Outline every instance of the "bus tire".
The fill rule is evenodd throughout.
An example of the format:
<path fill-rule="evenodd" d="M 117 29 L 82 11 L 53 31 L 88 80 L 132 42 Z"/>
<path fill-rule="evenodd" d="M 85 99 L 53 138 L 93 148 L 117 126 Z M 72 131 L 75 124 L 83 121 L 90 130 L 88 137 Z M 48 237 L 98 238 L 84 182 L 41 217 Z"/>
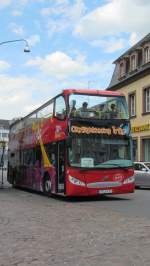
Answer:
<path fill-rule="evenodd" d="M 51 179 L 48 173 L 46 174 L 45 174 L 43 182 L 43 191 L 45 195 L 50 195 L 51 193 Z"/>

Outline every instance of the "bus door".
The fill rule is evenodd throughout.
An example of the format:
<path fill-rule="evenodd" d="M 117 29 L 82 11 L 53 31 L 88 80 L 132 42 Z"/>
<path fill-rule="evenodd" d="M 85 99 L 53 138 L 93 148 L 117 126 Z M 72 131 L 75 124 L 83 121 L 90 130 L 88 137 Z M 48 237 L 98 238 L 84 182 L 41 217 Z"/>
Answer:
<path fill-rule="evenodd" d="M 65 188 L 64 185 L 65 187 L 65 142 L 63 141 L 57 143 L 57 180 L 58 188 L 57 186 L 58 192 L 64 192 Z"/>

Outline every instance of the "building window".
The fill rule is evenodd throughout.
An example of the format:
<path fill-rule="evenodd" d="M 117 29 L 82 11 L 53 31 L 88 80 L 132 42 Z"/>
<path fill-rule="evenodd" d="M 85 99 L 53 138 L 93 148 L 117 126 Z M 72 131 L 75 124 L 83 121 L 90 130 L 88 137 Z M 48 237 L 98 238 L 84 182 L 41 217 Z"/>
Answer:
<path fill-rule="evenodd" d="M 144 105 L 143 103 L 144 109 L 143 107 L 144 111 L 143 109 L 144 113 L 149 113 L 150 111 L 150 88 L 146 88 L 144 91 L 144 102 L 143 100 Z"/>
<path fill-rule="evenodd" d="M 146 46 L 148 47 L 145 47 L 144 52 L 144 62 L 146 63 L 150 62 L 150 47 Z"/>
<path fill-rule="evenodd" d="M 134 71 L 135 70 L 137 66 L 136 61 L 136 55 L 132 55 L 131 58 L 130 62 L 131 66 L 131 71 Z"/>
<path fill-rule="evenodd" d="M 124 62 L 121 62 L 119 66 L 119 78 L 120 78 L 124 77 L 125 73 L 125 69 Z"/>
<path fill-rule="evenodd" d="M 128 57 L 126 60 L 126 73 L 128 74 L 130 71 L 130 61 Z"/>
<path fill-rule="evenodd" d="M 2 133 L 2 138 L 8 138 L 8 134 L 6 133 Z"/>
<path fill-rule="evenodd" d="M 136 114 L 136 103 L 135 105 L 136 102 L 135 93 L 133 93 L 129 95 L 129 111 L 130 117 L 134 117 Z"/>
<path fill-rule="evenodd" d="M 138 53 L 138 66 L 139 68 L 142 64 L 142 60 L 143 58 L 142 54 L 142 50 L 139 50 Z"/>

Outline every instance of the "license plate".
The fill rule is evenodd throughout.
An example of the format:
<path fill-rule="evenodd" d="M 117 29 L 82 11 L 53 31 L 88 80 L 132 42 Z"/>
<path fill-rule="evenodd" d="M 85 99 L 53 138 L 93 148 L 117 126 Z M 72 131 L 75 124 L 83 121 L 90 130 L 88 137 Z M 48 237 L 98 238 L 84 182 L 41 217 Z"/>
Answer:
<path fill-rule="evenodd" d="M 108 189 L 110 190 L 99 190 L 99 194 L 111 194 L 112 193 L 112 189 Z"/>

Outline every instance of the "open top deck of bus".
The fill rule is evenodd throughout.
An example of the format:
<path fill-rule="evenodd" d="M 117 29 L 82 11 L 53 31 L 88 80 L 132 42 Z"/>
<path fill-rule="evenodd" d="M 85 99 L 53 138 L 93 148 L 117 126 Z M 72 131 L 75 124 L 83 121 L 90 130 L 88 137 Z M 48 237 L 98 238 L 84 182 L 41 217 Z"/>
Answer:
<path fill-rule="evenodd" d="M 124 94 L 119 92 L 104 90 L 87 89 L 77 89 L 69 88 L 71 89 L 66 89 L 62 90 L 62 92 L 57 95 L 46 102 L 25 116 L 20 118 L 16 120 L 11 123 L 10 128 L 21 121 L 22 121 L 41 109 L 48 105 L 50 103 L 56 98 L 61 95 L 67 96 L 73 94 L 78 94 L 89 95 L 106 96 L 124 96 Z"/>

